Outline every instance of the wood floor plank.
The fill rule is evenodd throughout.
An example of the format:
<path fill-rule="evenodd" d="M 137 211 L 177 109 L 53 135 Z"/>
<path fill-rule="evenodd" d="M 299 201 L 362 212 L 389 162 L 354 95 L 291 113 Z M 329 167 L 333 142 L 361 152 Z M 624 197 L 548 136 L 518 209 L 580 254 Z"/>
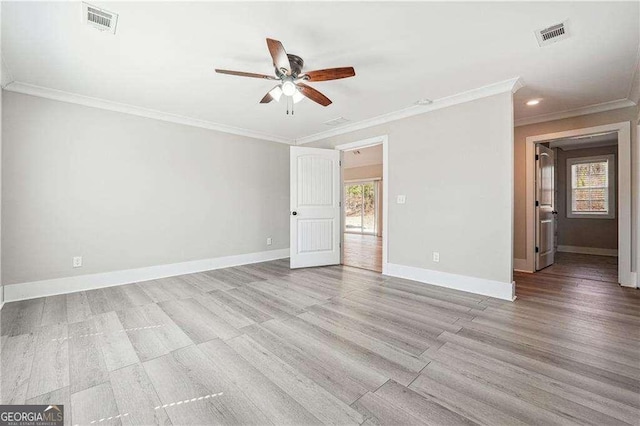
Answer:
<path fill-rule="evenodd" d="M 48 297 L 45 300 L 41 322 L 41 325 L 48 325 L 61 323 L 65 323 L 67 320 L 67 295 L 57 295 Z"/>
<path fill-rule="evenodd" d="M 70 383 L 70 391 L 72 394 L 95 386 L 108 380 L 108 373 L 101 347 L 102 334 L 98 334 L 98 328 L 93 318 L 88 320 L 71 324 L 69 326 L 69 361 Z"/>
<path fill-rule="evenodd" d="M 115 312 L 111 311 L 94 317 L 98 339 L 101 350 L 107 371 L 113 371 L 132 364 L 138 363 L 139 359 L 120 320 Z"/>
<path fill-rule="evenodd" d="M 476 423 L 437 403 L 423 397 L 419 394 L 391 380 L 375 391 L 376 395 L 408 413 L 423 420 L 427 423 L 433 425 L 472 425 Z"/>
<path fill-rule="evenodd" d="M 17 336 L 9 337 L 3 342 L 3 348 L 1 356 L 0 399 L 2 404 L 24 404 L 27 397 L 27 393 L 33 360 L 35 352 L 35 336 L 32 334 L 22 334 Z"/>
<path fill-rule="evenodd" d="M 67 322 L 72 323 L 76 322 L 83 321 L 89 318 L 92 314 L 89 302 L 87 297 L 86 292 L 77 292 L 75 293 L 71 293 L 66 295 L 67 303 Z"/>
<path fill-rule="evenodd" d="M 190 298 L 163 302 L 159 305 L 164 311 L 187 335 L 195 343 L 200 343 L 217 338 L 228 339 L 240 335 L 237 330 L 205 307 L 195 299 Z"/>
<path fill-rule="evenodd" d="M 35 344 L 34 355 L 29 380 L 29 384 L 26 398 L 29 399 L 70 385 L 69 363 L 68 328 L 66 324 L 55 324 L 49 326 L 39 327 L 35 335 Z"/>
<path fill-rule="evenodd" d="M 93 387 L 71 394 L 71 413 L 72 424 L 77 425 L 86 425 L 108 421 L 108 425 L 122 425 L 119 415 L 124 413 L 119 413 L 110 383 L 108 381 Z"/>
<path fill-rule="evenodd" d="M 64 420 L 63 422 L 64 426 L 72 426 L 71 417 L 72 419 L 71 410 L 71 398 L 68 386 L 32 398 L 26 401 L 26 404 L 33 405 L 62 405 L 64 406 L 63 410 Z"/>
<path fill-rule="evenodd" d="M 160 407 L 161 403 L 144 369 L 141 364 L 135 363 L 120 369 L 110 372 L 110 382 L 116 403 L 120 413 L 128 413 L 128 416 L 121 418 L 123 425 L 170 425 L 171 422 L 164 408 Z"/>
<path fill-rule="evenodd" d="M 0 332 L 2 335 L 15 336 L 34 332 L 41 324 L 42 317 L 45 299 L 43 298 L 34 299 L 15 302 L 3 307 L 0 313 L 1 318 L 0 323 L 1 328 Z"/>
<path fill-rule="evenodd" d="M 247 397 L 275 424 L 300 425 L 320 424 L 320 421 L 283 390 L 266 377 L 225 343 L 219 340 L 213 340 L 202 344 L 198 346 L 209 358 L 210 365 L 217 370 L 219 375 L 226 375 L 230 381 L 240 388 Z"/>
<path fill-rule="evenodd" d="M 370 390 L 375 390 L 379 385 L 377 381 L 371 384 L 362 383 L 348 364 L 327 356 L 321 351 L 306 351 L 296 345 L 295 339 L 284 338 L 260 325 L 245 328 L 244 332 L 258 343 L 272 352 L 285 362 L 315 382 L 347 404 L 351 404 Z M 380 383 L 387 378 L 379 378 Z"/>
<path fill-rule="evenodd" d="M 268 417 L 253 404 L 235 384 L 224 375 L 218 373 L 211 365 L 209 358 L 197 347 L 193 345 L 174 351 L 170 354 L 145 362 L 144 367 L 163 404 L 169 404 L 165 409 L 174 424 L 252 424 L 259 425 L 272 424 Z M 205 395 L 217 395 L 200 399 Z"/>
<path fill-rule="evenodd" d="M 369 424 L 380 425 L 423 425 L 427 424 L 425 420 L 416 417 L 410 414 L 373 393 L 368 393 L 351 405 L 358 411 Z"/>
<path fill-rule="evenodd" d="M 361 424 L 364 420 L 360 414 L 315 383 L 289 366 L 272 353 L 246 335 L 229 340 L 229 344 L 238 353 L 271 380 L 307 409 L 312 414 L 323 422 L 333 424 Z"/>
<path fill-rule="evenodd" d="M 157 304 L 151 304 L 116 312 L 140 360 L 145 361 L 168 353 L 174 350 L 193 344 L 192 340 L 188 337 L 182 329 L 174 323 L 168 315 Z"/>

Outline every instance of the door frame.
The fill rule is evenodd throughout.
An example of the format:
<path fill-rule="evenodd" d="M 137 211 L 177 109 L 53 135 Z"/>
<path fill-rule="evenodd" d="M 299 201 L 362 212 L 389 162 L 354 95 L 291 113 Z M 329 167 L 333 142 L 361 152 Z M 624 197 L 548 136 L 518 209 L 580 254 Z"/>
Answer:
<path fill-rule="evenodd" d="M 535 272 L 535 175 L 535 150 L 536 144 L 566 138 L 606 132 L 618 132 L 618 163 L 617 167 L 618 179 L 617 196 L 619 213 L 618 218 L 618 278 L 620 285 L 628 287 L 636 287 L 632 266 L 631 239 L 631 183 L 632 179 L 631 166 L 631 132 L 630 121 L 611 124 L 531 136 L 526 138 L 525 154 L 526 178 L 526 233 L 528 243 L 526 249 L 527 259 L 525 272 Z"/>
<path fill-rule="evenodd" d="M 383 217 L 382 224 L 382 274 L 386 275 L 388 267 L 388 232 L 389 228 L 388 201 L 388 190 L 389 184 L 388 180 L 389 172 L 388 149 L 388 135 L 386 134 L 335 146 L 334 149 L 341 151 L 341 158 L 344 151 L 352 150 L 358 148 L 364 148 L 381 144 L 383 152 L 382 201 L 382 213 Z M 341 166 L 340 170 L 341 190 L 341 199 L 344 200 L 344 183 L 343 170 Z M 344 232 L 341 232 L 341 265 L 344 260 Z M 341 204 L 341 227 L 343 228 L 345 210 L 344 201 Z"/>

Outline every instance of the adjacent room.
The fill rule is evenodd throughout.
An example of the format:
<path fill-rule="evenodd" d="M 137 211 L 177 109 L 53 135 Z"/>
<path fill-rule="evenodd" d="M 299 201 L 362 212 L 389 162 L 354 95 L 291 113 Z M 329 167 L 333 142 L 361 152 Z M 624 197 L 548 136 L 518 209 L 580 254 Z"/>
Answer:
<path fill-rule="evenodd" d="M 382 196 L 383 156 L 382 143 L 372 146 L 345 151 L 343 156 L 342 163 L 344 219 L 343 252 L 343 264 L 378 272 L 382 272 L 382 245 L 383 211 Z"/>
<path fill-rule="evenodd" d="M 147 425 L 639 425 L 640 400 L 640 2 L 590 2 L 344 2 L 84 1 L 0 1 L 0 423 L 14 426 Z"/>

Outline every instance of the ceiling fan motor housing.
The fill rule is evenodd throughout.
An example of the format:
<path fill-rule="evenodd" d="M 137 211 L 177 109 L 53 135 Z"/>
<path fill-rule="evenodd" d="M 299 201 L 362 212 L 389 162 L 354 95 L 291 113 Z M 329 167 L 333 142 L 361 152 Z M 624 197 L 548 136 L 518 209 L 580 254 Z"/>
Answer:
<path fill-rule="evenodd" d="M 298 77 L 301 73 L 304 63 L 303 59 L 296 55 L 291 54 L 287 54 L 289 61 L 291 69 L 291 76 L 294 78 Z M 280 78 L 287 77 L 284 73 L 276 67 L 275 69 L 276 75 Z"/>

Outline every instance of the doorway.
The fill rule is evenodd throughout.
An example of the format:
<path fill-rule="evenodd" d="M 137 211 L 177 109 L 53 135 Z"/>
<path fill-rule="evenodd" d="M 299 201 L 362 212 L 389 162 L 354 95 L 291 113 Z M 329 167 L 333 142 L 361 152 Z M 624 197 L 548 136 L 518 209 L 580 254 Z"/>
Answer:
<path fill-rule="evenodd" d="M 386 260 L 386 225 L 387 221 L 386 212 L 387 201 L 386 196 L 386 179 L 387 167 L 385 163 L 387 148 L 385 136 L 375 138 L 335 147 L 341 151 L 342 215 L 342 264 L 348 266 L 379 272 L 384 272 Z"/>
<path fill-rule="evenodd" d="M 633 284 L 630 280 L 630 192 L 630 165 L 625 154 L 630 148 L 628 126 L 618 124 L 533 137 L 527 139 L 527 151 L 531 156 L 527 184 L 533 200 L 527 228 L 532 242 L 531 272 L 579 278 L 588 278 L 627 285 Z"/>

